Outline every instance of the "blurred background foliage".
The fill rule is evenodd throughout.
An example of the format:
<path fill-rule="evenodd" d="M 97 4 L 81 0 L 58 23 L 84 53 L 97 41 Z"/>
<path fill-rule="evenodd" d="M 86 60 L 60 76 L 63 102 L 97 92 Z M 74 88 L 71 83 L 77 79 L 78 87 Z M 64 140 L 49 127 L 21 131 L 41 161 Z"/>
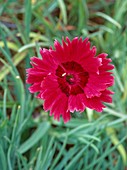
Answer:
<path fill-rule="evenodd" d="M 0 170 L 77 170 L 127 170 L 127 0 L 23 0 L 0 0 Z M 55 39 L 61 40 L 61 38 L 67 36 L 71 39 L 76 36 L 85 38 L 89 37 L 92 44 L 97 46 L 97 53 L 106 52 L 112 60 L 115 67 L 114 73 L 115 79 L 115 85 L 111 88 L 115 93 L 113 97 L 113 103 L 106 108 L 101 114 L 88 109 L 83 113 L 74 113 L 70 122 L 65 125 L 62 120 L 59 122 L 54 121 L 53 117 L 49 117 L 48 113 L 45 113 L 42 106 L 43 102 L 35 98 L 35 96 L 30 94 L 28 90 L 28 86 L 25 82 L 26 76 L 25 69 L 30 67 L 30 57 L 35 56 L 40 57 L 39 52 L 39 48 L 49 48 L 53 43 Z"/>

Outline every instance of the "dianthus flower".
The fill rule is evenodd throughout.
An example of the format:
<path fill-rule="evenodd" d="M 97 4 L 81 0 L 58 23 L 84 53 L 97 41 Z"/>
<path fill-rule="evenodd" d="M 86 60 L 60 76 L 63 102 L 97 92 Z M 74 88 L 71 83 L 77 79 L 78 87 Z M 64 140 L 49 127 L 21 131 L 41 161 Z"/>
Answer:
<path fill-rule="evenodd" d="M 93 109 L 101 113 L 104 107 L 104 102 L 112 103 L 112 97 L 110 96 L 114 93 L 106 88 L 112 86 L 114 82 L 114 78 L 109 70 L 111 70 L 115 67 L 110 63 L 112 60 L 108 58 L 106 53 L 102 53 L 96 56 L 96 48 L 94 45 L 91 49 L 90 44 L 87 37 L 84 41 L 82 38 L 75 37 L 72 41 L 66 36 L 66 42 L 63 38 L 62 42 L 62 46 L 56 39 L 54 45 L 55 49 L 49 48 L 51 49 L 41 49 L 40 52 L 42 59 L 35 57 L 31 57 L 31 62 L 32 68 L 27 69 L 27 78 L 26 82 L 33 85 L 28 89 L 32 93 L 38 92 L 40 93 L 36 96 L 44 101 L 44 111 L 50 111 L 50 116 L 54 114 L 54 119 L 59 121 L 61 114 L 65 123 L 69 121 L 71 117 L 71 113 L 75 111 L 82 112 L 84 111 L 86 107 Z"/>

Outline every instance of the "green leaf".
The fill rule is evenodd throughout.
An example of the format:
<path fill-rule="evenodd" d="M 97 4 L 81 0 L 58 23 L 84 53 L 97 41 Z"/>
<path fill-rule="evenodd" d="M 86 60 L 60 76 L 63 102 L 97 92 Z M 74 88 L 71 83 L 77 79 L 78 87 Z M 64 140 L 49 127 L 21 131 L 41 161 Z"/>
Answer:
<path fill-rule="evenodd" d="M 3 170 L 7 170 L 7 165 L 6 154 L 5 154 L 2 146 L 0 144 L 0 169 Z"/>
<path fill-rule="evenodd" d="M 32 15 L 31 4 L 31 0 L 25 0 L 25 6 L 24 4 L 25 8 L 25 12 L 26 10 L 25 15 L 25 20 L 24 18 L 25 25 L 25 29 L 26 27 L 25 31 L 27 38 L 28 42 L 29 40 L 30 27 L 31 19 L 31 15 L 32 17 L 31 13 Z"/>
<path fill-rule="evenodd" d="M 108 15 L 101 12 L 96 12 L 96 15 L 101 17 L 105 19 L 111 23 L 116 26 L 120 29 L 123 27 L 114 19 Z"/>
<path fill-rule="evenodd" d="M 48 122 L 43 122 L 43 123 L 39 125 L 39 126 L 29 139 L 28 139 L 22 144 L 18 150 L 22 155 L 24 153 L 28 150 L 40 140 L 45 134 L 46 132 L 47 134 L 47 130 L 48 131 L 50 126 Z"/>
<path fill-rule="evenodd" d="M 58 1 L 60 8 L 63 19 L 64 24 L 66 25 L 67 23 L 67 17 L 66 6 L 63 0 L 58 0 Z"/>

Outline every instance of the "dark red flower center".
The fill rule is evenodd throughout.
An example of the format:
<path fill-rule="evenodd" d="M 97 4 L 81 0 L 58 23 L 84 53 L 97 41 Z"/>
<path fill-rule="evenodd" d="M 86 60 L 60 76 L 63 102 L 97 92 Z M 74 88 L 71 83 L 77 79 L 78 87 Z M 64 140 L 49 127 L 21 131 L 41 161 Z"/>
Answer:
<path fill-rule="evenodd" d="M 66 80 L 70 85 L 75 84 L 75 78 L 73 74 L 69 74 L 67 75 L 66 76 Z"/>
<path fill-rule="evenodd" d="M 76 63 L 78 62 L 70 61 L 72 62 L 67 62 L 61 64 L 61 66 L 60 64 L 56 70 L 57 81 L 58 81 L 59 86 L 63 93 L 65 93 L 67 96 L 72 95 L 76 95 L 82 93 L 84 93 L 83 87 L 84 88 L 88 81 L 89 76 L 88 72 L 85 71 L 80 64 Z"/>

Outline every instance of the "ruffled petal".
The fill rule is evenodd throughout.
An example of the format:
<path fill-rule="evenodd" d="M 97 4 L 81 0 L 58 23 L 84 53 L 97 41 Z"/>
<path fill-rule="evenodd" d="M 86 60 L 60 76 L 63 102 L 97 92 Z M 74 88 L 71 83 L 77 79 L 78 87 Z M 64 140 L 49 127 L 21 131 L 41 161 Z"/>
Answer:
<path fill-rule="evenodd" d="M 85 97 L 82 99 L 84 99 L 84 103 L 86 106 L 87 107 L 94 110 L 99 111 L 97 112 L 102 112 L 103 108 L 105 108 L 105 107 L 102 103 L 100 99 L 100 97 L 87 98 Z"/>
<path fill-rule="evenodd" d="M 33 93 L 37 92 L 41 90 L 40 83 L 34 83 L 30 88 L 29 86 L 29 90 L 32 94 Z"/>
<path fill-rule="evenodd" d="M 103 110 L 103 108 L 105 108 L 104 104 L 101 102 L 105 102 L 110 103 L 112 102 L 112 99 L 110 95 L 114 94 L 113 93 L 113 92 L 106 89 L 107 90 L 101 91 L 101 96 L 98 97 L 86 98 L 85 94 L 82 98 L 83 98 L 84 105 L 87 105 L 85 106 L 91 109 L 95 110 L 99 112 L 102 112 Z"/>
<path fill-rule="evenodd" d="M 101 58 L 97 58 L 91 57 L 93 58 L 88 57 L 90 58 L 82 58 L 84 59 L 80 60 L 80 63 L 83 63 L 81 64 L 84 69 L 85 70 L 90 73 L 99 73 L 99 68 L 102 64 L 101 65 L 102 59 Z"/>
<path fill-rule="evenodd" d="M 90 98 L 95 96 L 99 97 L 101 95 L 101 91 L 103 91 L 107 88 L 113 85 L 114 83 L 114 77 L 110 74 L 112 74 L 112 72 L 108 72 L 109 70 L 114 68 L 114 66 L 109 63 L 113 60 L 107 58 L 106 59 L 107 55 L 106 53 L 103 53 L 97 56 L 98 59 L 99 57 L 102 61 L 102 63 L 98 69 L 99 69 L 99 73 L 95 73 L 89 74 L 89 79 L 87 84 L 85 88 L 84 87 L 84 91 L 87 97 Z"/>
<path fill-rule="evenodd" d="M 52 106 L 50 110 L 50 115 L 54 114 L 52 115 L 54 115 L 54 119 L 58 120 L 59 121 L 60 120 L 60 116 L 61 114 L 65 123 L 69 121 L 70 119 L 70 115 L 68 111 L 67 112 L 68 104 L 68 99 L 65 94 L 62 93 L 60 94 L 59 95 L 55 100 L 55 101 Z"/>
<path fill-rule="evenodd" d="M 81 37 L 79 40 L 78 37 L 75 37 L 71 42 L 70 40 L 67 36 L 66 38 L 66 43 L 63 38 L 62 42 L 62 46 L 57 40 L 55 40 L 54 45 L 55 46 L 55 50 L 50 50 L 51 54 L 55 60 L 57 60 L 58 63 L 61 63 L 69 61 L 79 61 L 79 58 L 83 56 L 85 53 L 86 55 L 88 50 L 89 52 L 89 53 L 94 50 L 90 50 L 90 42 L 86 42 L 88 41 L 88 38 L 86 38 L 83 42 Z"/>
<path fill-rule="evenodd" d="M 51 72 L 55 72 L 56 69 L 58 65 L 57 60 L 56 62 L 55 58 L 53 58 L 50 51 L 53 51 L 50 49 L 51 50 L 43 49 L 44 50 L 40 49 L 40 54 L 41 54 L 43 59 L 42 62 L 42 67 L 43 69 L 47 74 Z"/>
<path fill-rule="evenodd" d="M 64 122 L 65 122 L 69 121 L 71 117 L 70 114 L 67 109 L 68 107 L 68 99 L 66 95 L 59 89 L 57 81 L 56 76 L 50 75 L 48 76 L 47 76 L 43 82 L 42 86 L 42 90 L 44 90 L 42 94 L 41 95 L 41 96 L 44 101 L 44 110 L 46 111 L 50 110 L 50 116 L 53 115 L 54 115 L 54 119 L 58 120 L 59 122 L 60 116 L 61 114 L 64 120 Z"/>
<path fill-rule="evenodd" d="M 31 84 L 39 82 L 41 83 L 43 80 L 45 76 L 46 75 L 40 75 L 36 74 L 32 75 L 33 74 L 28 74 L 27 76 L 26 83 Z"/>
<path fill-rule="evenodd" d="M 91 74 L 89 75 L 89 79 L 87 84 L 84 89 L 84 91 L 87 97 L 90 98 L 95 96 L 99 97 L 101 95 L 101 91 L 102 91 L 111 86 L 114 84 L 114 77 L 110 75 L 112 74 L 109 72 L 105 72 L 107 73 L 99 74 Z"/>
<path fill-rule="evenodd" d="M 113 65 L 109 63 L 113 61 L 112 60 L 108 58 L 107 57 L 106 59 L 107 55 L 106 53 L 102 53 L 97 56 L 97 57 L 102 59 L 102 64 L 99 69 L 100 74 L 104 73 L 110 70 L 114 69 L 114 65 Z"/>
<path fill-rule="evenodd" d="M 85 106 L 83 102 L 82 95 L 83 97 L 83 94 L 80 94 L 76 95 L 70 95 L 68 101 L 68 110 L 70 110 L 72 112 L 76 111 L 83 112 L 85 108 Z"/>

